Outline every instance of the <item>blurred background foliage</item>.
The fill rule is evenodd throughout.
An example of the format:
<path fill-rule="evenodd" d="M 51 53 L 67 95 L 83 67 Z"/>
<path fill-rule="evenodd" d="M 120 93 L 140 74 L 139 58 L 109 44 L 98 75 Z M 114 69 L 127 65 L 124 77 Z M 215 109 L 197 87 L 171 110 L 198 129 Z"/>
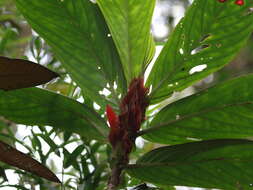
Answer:
<path fill-rule="evenodd" d="M 20 150 L 27 153 L 52 169 L 63 182 L 62 186 L 43 180 L 30 174 L 0 163 L 0 188 L 5 189 L 20 189 L 25 190 L 29 189 L 34 190 L 38 189 L 42 190 L 67 189 L 90 190 L 101 190 L 106 187 L 109 174 L 107 154 L 110 154 L 110 147 L 95 141 L 88 141 L 77 135 L 54 130 L 50 127 L 40 126 L 33 127 L 29 126 L 19 126 L 18 129 L 16 124 L 0 116 L 0 139 L 16 147 Z M 103 116 L 103 111 L 93 102 L 87 98 L 70 78 L 61 64 L 55 57 L 49 46 L 34 32 L 16 9 L 15 4 L 13 0 L 0 0 L 0 55 L 16 58 L 26 58 L 44 65 L 60 74 L 61 78 L 56 81 L 43 86 L 48 89 L 85 103 L 94 108 Z M 157 0 L 156 6 L 151 29 L 157 45 L 157 54 L 160 51 L 162 46 L 190 3 L 190 0 Z M 218 72 L 210 76 L 184 91 L 171 98 L 169 102 L 174 101 L 178 98 L 200 90 L 219 82 L 244 74 L 253 72 L 253 35 L 240 53 L 231 63 Z M 141 139 L 137 139 L 137 147 L 132 155 L 132 159 L 135 160 L 139 155 L 161 145 L 146 143 Z M 144 182 L 125 176 L 125 186 L 134 187 Z M 139 187 L 134 188 L 139 190 Z M 148 187 L 143 185 L 146 189 Z"/>

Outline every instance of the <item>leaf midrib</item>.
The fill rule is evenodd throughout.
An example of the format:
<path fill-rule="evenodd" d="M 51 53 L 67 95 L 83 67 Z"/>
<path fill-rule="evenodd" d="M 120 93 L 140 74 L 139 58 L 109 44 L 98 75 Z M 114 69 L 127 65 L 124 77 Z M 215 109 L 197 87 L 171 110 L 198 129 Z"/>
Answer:
<path fill-rule="evenodd" d="M 159 167 L 170 166 L 174 166 L 181 165 L 179 166 L 186 165 L 190 165 L 202 163 L 202 162 L 206 164 L 207 162 L 220 161 L 226 161 L 243 162 L 251 162 L 253 161 L 248 159 L 234 158 L 229 158 L 220 157 L 216 158 L 207 159 L 199 160 L 186 161 L 168 162 L 158 162 L 146 163 L 142 163 L 130 164 L 125 167 L 128 169 L 132 169 L 144 167 Z"/>
<path fill-rule="evenodd" d="M 193 114 L 184 115 L 183 117 L 181 114 L 179 119 L 175 119 L 170 121 L 159 124 L 152 127 L 152 126 L 147 129 L 145 129 L 139 132 L 138 135 L 140 136 L 146 134 L 147 134 L 153 131 L 164 127 L 168 127 L 168 125 L 184 120 L 189 118 L 198 116 L 202 114 L 217 111 L 219 111 L 226 108 L 236 106 L 243 106 L 251 104 L 253 104 L 253 102 L 249 101 L 245 101 L 245 102 L 236 103 L 232 104 L 225 104 L 221 106 L 217 107 L 214 107 L 206 109 L 200 110 L 199 112 L 191 113 Z"/>

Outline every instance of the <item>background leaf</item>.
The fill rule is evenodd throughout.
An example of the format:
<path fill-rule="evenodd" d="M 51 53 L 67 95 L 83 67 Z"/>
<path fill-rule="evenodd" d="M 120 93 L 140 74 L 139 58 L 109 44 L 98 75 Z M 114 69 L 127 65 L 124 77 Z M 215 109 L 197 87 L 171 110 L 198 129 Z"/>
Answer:
<path fill-rule="evenodd" d="M 52 48 L 56 56 L 67 70 L 73 79 L 87 95 L 99 104 L 103 105 L 106 103 L 103 96 L 98 93 L 109 85 L 110 90 L 114 91 L 113 86 L 115 80 L 119 89 L 123 92 L 125 88 L 125 82 L 119 58 L 113 43 L 112 39 L 108 36 L 109 32 L 102 16 L 96 4 L 94 4 L 87 0 L 66 0 L 62 1 L 54 0 L 16 0 L 16 5 L 35 31 L 42 37 L 43 37 Z"/>
<path fill-rule="evenodd" d="M 139 159 L 136 164 L 129 166 L 127 171 L 130 175 L 140 179 L 146 181 L 156 184 L 168 185 L 187 186 L 196 187 L 217 188 L 227 190 L 236 190 L 240 189 L 249 190 L 253 188 L 251 187 L 253 176 L 252 164 L 253 158 L 253 154 L 252 150 L 253 146 L 253 141 L 230 139 L 228 140 L 214 140 L 190 143 L 178 145 L 162 147 L 154 150 L 146 154 Z"/>
<path fill-rule="evenodd" d="M 5 143 L 1 141 L 0 142 L 0 161 L 19 168 L 32 173 L 39 176 L 51 181 L 55 182 L 60 183 L 60 180 L 47 168 L 29 156 L 19 151 Z"/>
<path fill-rule="evenodd" d="M 144 137 L 151 141 L 167 144 L 184 143 L 182 142 L 220 138 L 239 138 L 252 137 L 253 131 L 252 123 L 253 121 L 253 116 L 252 112 L 253 108 L 253 92 L 252 87 L 253 79 L 253 75 L 251 74 L 234 79 L 218 85 L 168 105 L 155 115 L 150 125 L 151 128 L 147 129 L 147 133 Z"/>
<path fill-rule="evenodd" d="M 233 1 L 224 3 L 214 0 L 195 0 L 187 12 L 185 16 L 179 23 L 170 37 L 154 65 L 148 80 L 147 84 L 152 86 L 151 103 L 156 103 L 170 96 L 173 92 L 182 90 L 197 81 L 218 70 L 231 61 L 245 43 L 252 32 L 253 28 L 253 14 L 249 12 L 249 8 L 252 6 L 253 0 L 245 1 L 245 6 L 236 6 Z"/>
<path fill-rule="evenodd" d="M 78 164 L 77 163 L 77 157 L 81 155 L 81 154 L 85 148 L 84 145 L 80 144 L 82 145 L 77 146 L 73 151 L 72 153 L 68 154 L 69 155 L 65 157 L 64 168 L 66 168 L 72 165 Z"/>
<path fill-rule="evenodd" d="M 0 114 L 8 119 L 20 124 L 31 125 L 48 125 L 68 131 L 75 132 L 88 139 L 96 139 L 101 141 L 105 141 L 107 137 L 108 128 L 104 120 L 94 111 L 83 104 L 81 104 L 76 101 L 58 94 L 52 93 L 52 92 L 37 88 L 28 88 L 30 89 L 25 89 L 13 91 L 8 92 L 0 91 Z"/>
<path fill-rule="evenodd" d="M 155 3 L 155 0 L 148 0 L 150 1 L 142 0 L 138 1 L 134 0 L 98 0 L 97 2 L 102 11 L 110 29 L 111 33 L 117 47 L 128 83 L 130 83 L 133 78 L 139 76 L 144 70 L 145 65 L 145 61 L 148 61 L 150 54 L 152 55 L 154 44 L 152 43 L 153 39 L 150 35 L 150 28 L 151 20 Z"/>
<path fill-rule="evenodd" d="M 59 76 L 58 74 L 38 64 L 34 63 L 33 62 L 20 59 L 8 59 L 10 58 L 0 56 L 0 89 L 7 90 L 11 90 L 23 88 L 32 87 L 49 82 L 51 80 Z"/>

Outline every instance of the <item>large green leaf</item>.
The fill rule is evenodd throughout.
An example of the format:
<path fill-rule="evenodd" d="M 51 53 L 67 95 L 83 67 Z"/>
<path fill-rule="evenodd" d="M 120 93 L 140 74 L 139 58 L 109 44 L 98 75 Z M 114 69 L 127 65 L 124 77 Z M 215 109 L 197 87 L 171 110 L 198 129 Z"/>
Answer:
<path fill-rule="evenodd" d="M 115 0 L 96 0 L 100 7 L 109 26 L 112 36 L 114 40 L 120 56 L 126 77 L 129 83 L 133 77 L 139 76 L 144 69 L 147 59 L 147 50 L 150 49 L 150 54 L 152 54 L 152 47 L 154 44 L 150 42 L 150 28 L 151 20 L 155 3 L 155 0 Z"/>
<path fill-rule="evenodd" d="M 218 70 L 231 61 L 245 43 L 253 29 L 253 15 L 249 9 L 253 5 L 253 0 L 245 1 L 245 5 L 241 6 L 235 5 L 233 1 L 221 3 L 217 0 L 195 0 L 194 2 L 187 12 L 185 16 L 176 27 L 154 65 L 148 80 L 147 84 L 152 86 L 151 103 L 156 103 L 170 96 L 173 92 L 182 90 L 197 81 Z"/>
<path fill-rule="evenodd" d="M 58 94 L 53 93 L 42 89 L 36 88 L 30 88 L 26 89 L 5 92 L 0 90 L 0 115 L 5 117 L 8 119 L 20 124 L 31 125 L 48 125 L 68 131 L 75 132 L 89 139 L 96 139 L 101 141 L 105 141 L 108 133 L 108 128 L 105 122 L 97 113 L 86 106 L 76 101 Z"/>
<path fill-rule="evenodd" d="M 59 59 L 78 85 L 94 100 L 99 104 L 104 104 L 104 98 L 98 93 L 109 84 L 112 92 L 114 81 L 116 81 L 119 88 L 125 89 L 125 82 L 121 65 L 116 49 L 113 43 L 112 38 L 108 36 L 109 31 L 97 5 L 87 0 L 66 0 L 62 1 L 56 0 L 16 0 L 16 5 L 35 31 L 46 40 L 53 50 L 58 59 Z"/>
<path fill-rule="evenodd" d="M 234 138 L 253 137 L 253 91 L 252 87 L 253 81 L 253 74 L 231 80 L 198 93 L 168 105 L 155 115 L 151 123 L 151 127 L 144 132 L 147 133 L 144 137 L 151 141 L 167 144 L 173 144 L 202 139 L 227 138 Z"/>
<path fill-rule="evenodd" d="M 253 172 L 253 164 L 252 166 L 253 158 L 253 142 L 246 140 L 238 140 L 230 139 L 228 140 L 214 140 L 190 143 L 159 148 L 152 151 L 146 154 L 139 159 L 137 163 L 129 166 L 127 172 L 131 175 L 145 181 L 157 184 L 167 185 L 188 186 L 195 187 L 218 188 L 226 190 L 236 190 L 240 189 L 247 190 L 252 190 Z"/>

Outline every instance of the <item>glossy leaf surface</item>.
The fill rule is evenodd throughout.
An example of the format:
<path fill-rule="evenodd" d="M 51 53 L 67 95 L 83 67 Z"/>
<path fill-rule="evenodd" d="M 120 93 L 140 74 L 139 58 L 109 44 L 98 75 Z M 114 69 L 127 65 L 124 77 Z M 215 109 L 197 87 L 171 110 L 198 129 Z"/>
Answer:
<path fill-rule="evenodd" d="M 0 161 L 5 163 L 19 168 L 32 173 L 36 175 L 44 178 L 51 181 L 55 182 L 60 183 L 60 181 L 53 172 L 52 172 L 47 168 L 31 157 L 19 151 L 5 143 L 1 141 L 0 142 Z"/>
<path fill-rule="evenodd" d="M 230 139 L 228 140 L 214 140 L 190 143 L 178 145 L 162 147 L 147 153 L 138 160 L 136 164 L 129 166 L 127 172 L 132 176 L 151 183 L 165 185 L 187 186 L 196 187 L 215 188 L 227 190 L 236 190 L 241 189 L 248 190 L 252 189 L 251 184 L 252 184 L 253 172 L 252 166 L 253 156 L 252 147 L 253 149 L 253 141 Z"/>
<path fill-rule="evenodd" d="M 45 39 L 47 43 L 51 46 L 56 56 L 67 70 L 73 79 L 81 88 L 85 94 L 101 105 L 105 104 L 104 96 L 99 95 L 99 91 L 103 90 L 107 85 L 107 82 L 111 87 L 109 90 L 113 89 L 113 84 L 115 80 L 119 89 L 124 92 L 125 86 L 125 82 L 119 58 L 115 47 L 111 37 L 108 36 L 109 31 L 99 10 L 97 5 L 87 0 L 66 0 L 62 1 L 54 0 L 16 0 L 16 4 L 18 8 L 25 17 L 32 27 L 39 35 Z"/>
<path fill-rule="evenodd" d="M 106 140 L 108 128 L 105 122 L 97 113 L 86 106 L 74 100 L 52 92 L 45 90 L 37 88 L 32 88 L 26 89 L 5 92 L 0 90 L 0 114 L 10 120 L 20 124 L 31 125 L 49 125 L 60 129 L 77 133 L 89 139 L 96 139 L 102 141 Z"/>
<path fill-rule="evenodd" d="M 228 81 L 191 96 L 185 98 L 166 106 L 159 112 L 155 116 L 150 125 L 152 127 L 146 130 L 147 134 L 144 137 L 151 141 L 167 144 L 173 144 L 191 141 L 221 138 L 239 138 L 252 137 L 253 131 L 253 92 L 252 88 L 253 80 L 253 75 L 251 74 Z"/>
<path fill-rule="evenodd" d="M 205 77 L 221 68 L 226 64 L 230 62 L 239 51 L 249 37 L 253 30 L 253 15 L 249 8 L 253 5 L 253 0 L 245 1 L 245 5 L 241 6 L 235 5 L 233 1 L 222 3 L 216 0 L 195 0 L 187 12 L 185 16 L 179 23 L 170 36 L 160 55 L 155 63 L 148 80 L 148 85 L 152 85 L 151 103 L 156 103 L 170 96 L 173 92 L 182 90 L 197 81 Z"/>
<path fill-rule="evenodd" d="M 144 69 L 146 62 L 149 62 L 150 56 L 152 57 L 153 48 L 154 44 L 152 43 L 153 39 L 150 35 L 150 28 L 151 20 L 155 3 L 155 0 L 138 0 L 140 1 L 132 0 L 98 0 L 97 2 L 104 15 L 110 29 L 113 38 L 117 47 L 123 66 L 125 75 L 129 83 L 134 77 L 138 77 Z"/>
<path fill-rule="evenodd" d="M 21 89 L 22 88 L 32 87 L 46 83 L 55 78 L 59 76 L 58 74 L 38 64 L 34 63 L 33 62 L 21 59 L 11 59 L 6 57 L 0 56 L 0 89 L 7 90 Z"/>

